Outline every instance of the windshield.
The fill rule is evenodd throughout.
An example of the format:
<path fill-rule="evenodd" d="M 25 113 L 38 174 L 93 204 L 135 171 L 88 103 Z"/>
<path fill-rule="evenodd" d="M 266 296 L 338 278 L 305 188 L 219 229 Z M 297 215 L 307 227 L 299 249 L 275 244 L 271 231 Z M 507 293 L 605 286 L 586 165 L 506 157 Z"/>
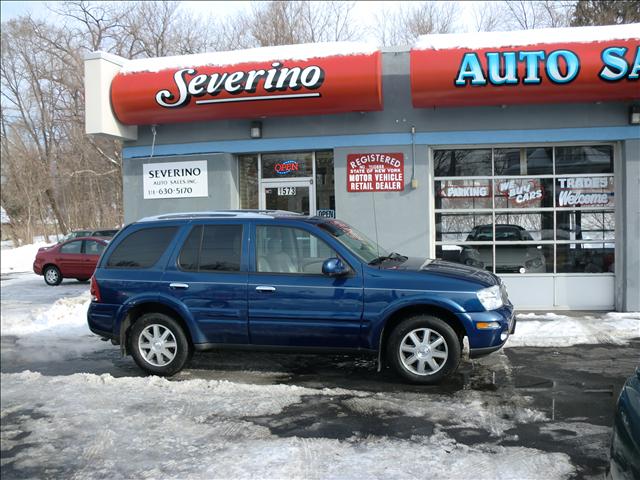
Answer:
<path fill-rule="evenodd" d="M 317 225 L 330 234 L 360 259 L 366 263 L 369 263 L 379 257 L 390 255 L 387 251 L 368 238 L 356 229 L 345 223 L 338 220 L 328 220 Z"/>

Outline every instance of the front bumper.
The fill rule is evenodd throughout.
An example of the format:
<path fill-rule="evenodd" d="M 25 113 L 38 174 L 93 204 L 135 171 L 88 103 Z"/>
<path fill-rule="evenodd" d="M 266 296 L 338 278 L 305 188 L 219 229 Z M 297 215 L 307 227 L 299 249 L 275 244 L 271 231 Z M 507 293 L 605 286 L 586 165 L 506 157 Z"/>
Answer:
<path fill-rule="evenodd" d="M 469 341 L 470 357 L 473 358 L 489 354 L 498 350 L 503 347 L 508 340 L 508 337 L 515 332 L 516 324 L 516 315 L 512 305 L 508 304 L 497 310 L 481 312 L 472 312 L 463 314 Z M 488 329 L 479 329 L 476 325 L 481 322 L 494 323 L 500 324 L 498 328 Z"/>

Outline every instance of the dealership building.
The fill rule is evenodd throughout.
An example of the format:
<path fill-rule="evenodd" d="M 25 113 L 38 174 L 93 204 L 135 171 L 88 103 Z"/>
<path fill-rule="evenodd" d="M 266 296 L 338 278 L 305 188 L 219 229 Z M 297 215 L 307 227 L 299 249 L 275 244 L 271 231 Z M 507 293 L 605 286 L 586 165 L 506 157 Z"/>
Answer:
<path fill-rule="evenodd" d="M 423 36 L 412 47 L 386 48 L 351 42 L 275 47 L 174 57 L 130 60 L 99 51 L 86 56 L 86 133 L 123 139 L 124 221 L 162 213 L 230 209 L 280 209 L 345 220 L 389 250 L 412 256 L 435 257 L 485 268 L 501 276 L 516 306 L 522 309 L 590 309 L 640 311 L 640 24 L 619 26 Z"/>

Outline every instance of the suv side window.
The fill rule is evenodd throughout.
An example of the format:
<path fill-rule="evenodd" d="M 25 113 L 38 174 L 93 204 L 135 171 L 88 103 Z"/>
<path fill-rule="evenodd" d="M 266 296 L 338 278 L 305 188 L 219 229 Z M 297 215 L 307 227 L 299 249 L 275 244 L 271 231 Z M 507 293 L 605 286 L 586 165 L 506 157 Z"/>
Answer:
<path fill-rule="evenodd" d="M 322 263 L 329 258 L 338 257 L 338 254 L 323 241 L 308 231 L 292 227 L 270 226 L 256 226 L 256 272 L 265 273 L 322 274 Z"/>
<path fill-rule="evenodd" d="M 242 235 L 243 229 L 242 225 L 207 225 L 194 227 L 186 240 L 178 257 L 178 265 L 180 269 L 187 271 L 210 272 L 236 272 L 240 271 L 242 249 Z"/>
<path fill-rule="evenodd" d="M 81 240 L 79 241 L 73 241 L 65 244 L 60 247 L 60 253 L 71 254 L 80 254 L 81 252 L 82 242 Z"/>
<path fill-rule="evenodd" d="M 111 254 L 107 263 L 107 268 L 148 268 L 154 265 L 159 259 L 165 251 L 176 233 L 178 227 L 158 227 L 139 230 L 127 236 L 115 249 Z"/>

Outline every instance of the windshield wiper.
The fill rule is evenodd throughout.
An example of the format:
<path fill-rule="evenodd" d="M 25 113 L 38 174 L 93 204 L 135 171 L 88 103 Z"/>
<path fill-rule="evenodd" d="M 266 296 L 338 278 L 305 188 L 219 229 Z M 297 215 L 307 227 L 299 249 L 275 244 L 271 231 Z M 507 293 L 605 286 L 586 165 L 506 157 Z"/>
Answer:
<path fill-rule="evenodd" d="M 395 252 L 393 252 L 388 255 L 384 256 L 380 256 L 376 258 L 369 262 L 369 265 L 377 265 L 383 263 L 384 261 L 391 260 L 395 260 L 403 262 L 407 260 L 409 258 L 405 256 Z"/>

